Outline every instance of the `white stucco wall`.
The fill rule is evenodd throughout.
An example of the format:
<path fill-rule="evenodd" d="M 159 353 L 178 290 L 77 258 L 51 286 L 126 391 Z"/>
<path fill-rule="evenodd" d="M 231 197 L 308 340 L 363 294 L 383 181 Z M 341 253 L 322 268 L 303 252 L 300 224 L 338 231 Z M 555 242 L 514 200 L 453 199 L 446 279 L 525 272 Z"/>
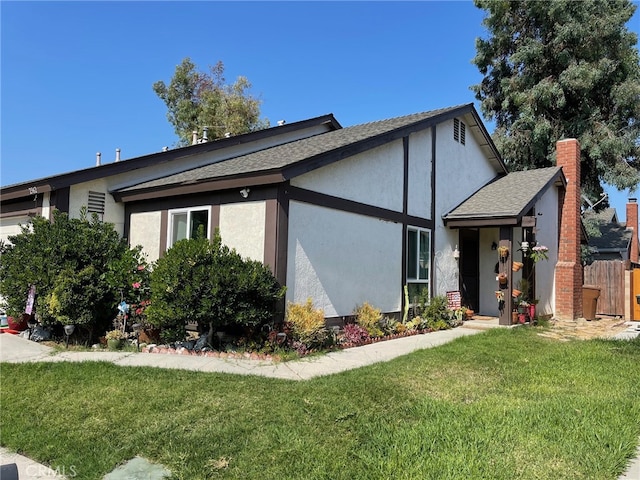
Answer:
<path fill-rule="evenodd" d="M 30 216 L 20 216 L 18 217 L 10 217 L 4 218 L 0 220 L 0 241 L 4 242 L 8 242 L 8 237 L 20 234 L 21 230 L 20 225 L 26 225 L 30 223 Z"/>
<path fill-rule="evenodd" d="M 385 312 L 399 311 L 401 307 L 402 243 L 402 229 L 401 225 L 372 218 L 292 201 L 289 210 L 290 224 L 288 242 L 287 286 L 287 302 L 304 302 L 310 297 L 317 308 L 322 308 L 326 317 L 351 315 L 356 306 L 366 301 Z"/>
<path fill-rule="evenodd" d="M 379 207 L 402 212 L 403 200 L 403 174 L 404 154 L 402 140 L 398 140 L 391 143 L 348 158 L 292 179 L 291 184 L 298 187 Z"/>
<path fill-rule="evenodd" d="M 409 171 L 408 194 L 408 214 L 415 216 L 425 218 L 431 218 L 431 191 L 432 151 L 431 130 L 426 130 L 409 135 Z"/>
<path fill-rule="evenodd" d="M 541 301 L 537 307 L 537 313 L 542 314 L 551 314 L 555 313 L 555 266 L 558 260 L 558 228 L 559 223 L 558 208 L 559 195 L 558 188 L 552 186 L 545 193 L 536 205 L 537 218 L 536 231 L 536 240 L 538 245 L 543 245 L 549 247 L 549 259 L 541 261 L 536 264 L 536 295 Z"/>
<path fill-rule="evenodd" d="M 133 247 L 140 245 L 142 246 L 148 262 L 155 262 L 160 256 L 161 218 L 161 212 L 158 211 L 154 212 L 133 213 L 130 217 L 129 246 Z"/>
<path fill-rule="evenodd" d="M 453 139 L 453 120 L 437 125 L 436 146 L 436 214 L 434 219 L 435 251 L 447 255 L 452 251 L 458 243 L 458 231 L 444 226 L 442 216 L 449 212 L 494 178 L 498 174 L 483 153 L 476 139 L 467 125 L 466 132 L 466 141 L 464 146 Z M 486 274 L 481 263 L 480 268 L 480 308 L 490 308 L 490 299 L 483 286 L 483 280 Z M 450 282 L 438 277 L 436 270 L 436 294 L 442 295 L 449 287 Z M 480 240 L 480 251 L 481 259 L 487 247 L 490 250 L 491 241 L 486 248 L 481 235 Z M 492 285 L 491 295 L 495 298 Z M 493 265 L 489 270 L 493 273 Z"/>
<path fill-rule="evenodd" d="M 71 186 L 70 188 L 69 209 L 69 214 L 70 218 L 79 218 L 81 208 L 88 205 L 88 195 L 90 191 L 105 193 L 105 212 L 103 218 L 103 222 L 108 223 L 112 223 L 117 233 L 122 236 L 124 232 L 124 204 L 115 202 L 112 195 L 108 193 L 110 184 L 113 180 L 113 177 L 108 179 L 99 179 Z"/>
<path fill-rule="evenodd" d="M 242 257 L 263 262 L 264 258 L 265 232 L 265 225 L 266 203 L 263 201 L 255 201 L 224 205 L 220 205 L 220 219 L 219 228 L 221 237 L 224 244 L 236 250 Z"/>

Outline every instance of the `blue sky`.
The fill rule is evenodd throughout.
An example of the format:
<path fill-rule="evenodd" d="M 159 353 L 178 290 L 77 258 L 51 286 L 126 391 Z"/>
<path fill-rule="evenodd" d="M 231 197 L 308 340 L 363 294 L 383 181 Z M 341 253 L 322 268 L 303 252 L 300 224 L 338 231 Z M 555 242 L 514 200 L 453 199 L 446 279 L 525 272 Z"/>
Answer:
<path fill-rule="evenodd" d="M 177 137 L 166 119 L 166 107 L 151 89 L 156 80 L 169 82 L 175 68 L 187 55 L 203 70 L 221 60 L 225 65 L 225 76 L 230 83 L 241 74 L 252 82 L 252 93 L 262 99 L 262 115 L 274 124 L 281 119 L 292 122 L 332 112 L 343 126 L 476 101 L 469 87 L 483 78 L 471 61 L 475 53 L 475 37 L 486 35 L 481 24 L 484 13 L 469 1 L 375 2 L 59 2 L 1 1 L 0 6 L 1 30 L 1 135 L 0 186 L 94 166 L 96 153 L 101 151 L 103 163 L 113 161 L 118 147 L 124 160 L 174 146 Z M 623 220 L 627 193 L 611 195 L 611 202 Z M 640 15 L 638 11 L 628 27 L 640 33 Z"/>

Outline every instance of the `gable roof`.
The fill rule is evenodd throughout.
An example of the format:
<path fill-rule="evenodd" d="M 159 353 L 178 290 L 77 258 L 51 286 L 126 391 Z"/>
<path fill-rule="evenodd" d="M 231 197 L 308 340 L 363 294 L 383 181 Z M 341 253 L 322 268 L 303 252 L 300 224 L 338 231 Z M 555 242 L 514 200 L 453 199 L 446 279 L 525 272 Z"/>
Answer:
<path fill-rule="evenodd" d="M 117 200 L 125 201 L 153 198 L 170 194 L 167 190 L 175 189 L 175 193 L 182 193 L 188 187 L 191 192 L 242 185 L 246 186 L 250 185 L 281 182 L 331 163 L 376 147 L 432 126 L 449 119 L 465 115 L 469 124 L 469 128 L 483 139 L 480 145 L 498 172 L 506 172 L 506 168 L 472 104 L 467 104 L 425 112 L 352 126 L 272 147 L 256 152 L 232 158 L 183 172 L 120 189 L 112 193 Z"/>
<path fill-rule="evenodd" d="M 596 253 L 619 252 L 626 252 L 629 250 L 633 232 L 624 226 L 617 223 L 600 223 L 598 227 L 602 236 L 597 237 L 593 236 L 589 237 L 589 246 L 596 248 Z"/>
<path fill-rule="evenodd" d="M 1 201 L 5 201 L 32 195 L 30 189 L 36 188 L 39 193 L 51 191 L 67 187 L 76 184 L 120 174 L 151 166 L 160 166 L 165 163 L 189 156 L 197 155 L 252 142 L 300 131 L 320 125 L 325 125 L 331 130 L 341 129 L 342 127 L 331 113 L 302 121 L 289 123 L 226 138 L 222 138 L 203 143 L 172 149 L 162 152 L 158 152 L 116 162 L 104 164 L 74 171 L 27 181 L 2 187 L 0 194 Z"/>
<path fill-rule="evenodd" d="M 512 172 L 493 181 L 479 190 L 458 206 L 443 216 L 444 224 L 450 227 L 492 226 L 509 225 L 519 225 L 524 217 L 548 188 L 552 185 L 567 185 L 561 167 L 549 167 L 538 169 Z"/>

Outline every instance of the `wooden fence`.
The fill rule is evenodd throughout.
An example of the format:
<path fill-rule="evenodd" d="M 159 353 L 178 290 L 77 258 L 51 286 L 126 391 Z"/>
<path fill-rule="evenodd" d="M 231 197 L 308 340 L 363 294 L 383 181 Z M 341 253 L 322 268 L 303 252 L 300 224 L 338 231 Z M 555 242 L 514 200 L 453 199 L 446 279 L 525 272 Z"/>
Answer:
<path fill-rule="evenodd" d="M 584 267 L 584 284 L 597 286 L 601 289 L 599 298 L 597 304 L 597 314 L 617 316 L 625 316 L 625 271 L 627 266 L 627 262 L 616 260 L 598 260 Z"/>

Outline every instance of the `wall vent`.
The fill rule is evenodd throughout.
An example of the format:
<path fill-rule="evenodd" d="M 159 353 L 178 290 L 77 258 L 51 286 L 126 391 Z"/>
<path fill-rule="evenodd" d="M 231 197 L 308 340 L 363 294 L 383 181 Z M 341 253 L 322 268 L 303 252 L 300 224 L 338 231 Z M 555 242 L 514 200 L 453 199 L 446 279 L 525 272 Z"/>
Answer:
<path fill-rule="evenodd" d="M 88 191 L 88 201 L 87 212 L 90 214 L 97 213 L 101 219 L 105 212 L 106 194 L 100 192 Z"/>
<path fill-rule="evenodd" d="M 466 127 L 464 123 L 460 121 L 456 118 L 454 118 L 454 127 L 453 134 L 454 140 L 465 146 L 466 140 Z"/>

